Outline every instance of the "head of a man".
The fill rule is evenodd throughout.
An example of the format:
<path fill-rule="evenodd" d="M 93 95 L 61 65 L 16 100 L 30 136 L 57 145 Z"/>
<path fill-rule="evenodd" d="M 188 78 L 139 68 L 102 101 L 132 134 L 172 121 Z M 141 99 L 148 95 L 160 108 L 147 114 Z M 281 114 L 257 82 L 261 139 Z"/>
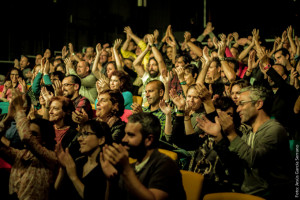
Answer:
<path fill-rule="evenodd" d="M 220 78 L 221 74 L 221 64 L 219 60 L 214 58 L 212 62 L 211 62 L 206 75 L 205 80 L 206 83 L 212 83 L 219 78 Z"/>
<path fill-rule="evenodd" d="M 62 84 L 63 96 L 70 98 L 72 100 L 78 96 L 79 95 L 79 91 L 81 86 L 81 82 L 80 78 L 74 75 L 68 75 L 63 79 Z"/>
<path fill-rule="evenodd" d="M 202 101 L 200 97 L 200 95 L 196 88 L 196 84 L 192 84 L 192 85 L 188 87 L 187 92 L 186 98 L 186 102 L 191 109 L 191 110 L 196 111 L 200 109 L 202 105 Z"/>
<path fill-rule="evenodd" d="M 237 112 L 238 112 L 241 119 L 241 122 L 244 123 L 251 125 L 255 122 L 259 114 L 263 113 L 269 116 L 272 108 L 272 99 L 273 95 L 272 91 L 269 90 L 262 86 L 247 86 L 249 87 L 242 88 L 240 91 L 240 96 L 237 105 Z"/>
<path fill-rule="evenodd" d="M 135 158 L 140 161 L 144 158 L 148 150 L 155 149 L 153 148 L 158 148 L 159 144 L 159 139 L 161 131 L 161 125 L 159 119 L 151 113 L 146 112 L 142 112 L 129 116 L 128 121 L 125 128 L 125 135 L 122 141 L 123 144 L 128 151 L 130 157 Z"/>
<path fill-rule="evenodd" d="M 279 64 L 276 64 L 271 67 L 285 80 L 287 77 L 287 76 L 285 72 L 285 67 L 283 65 Z M 273 88 L 277 88 L 278 86 L 268 75 L 268 79 L 269 85 Z"/>
<path fill-rule="evenodd" d="M 84 61 L 79 61 L 81 62 L 78 62 L 76 69 L 76 71 L 77 75 L 81 78 L 83 78 L 90 74 L 90 67 L 88 62 Z"/>
<path fill-rule="evenodd" d="M 21 70 L 22 70 L 27 67 L 29 66 L 30 62 L 29 63 L 29 58 L 26 56 L 22 55 L 20 61 L 20 66 Z"/>
<path fill-rule="evenodd" d="M 165 90 L 164 84 L 161 81 L 157 80 L 153 80 L 148 83 L 145 88 L 146 97 L 149 104 L 149 105 L 154 106 L 158 105 L 160 101 L 161 100 L 163 99 Z"/>
<path fill-rule="evenodd" d="M 198 73 L 198 69 L 195 64 L 190 64 L 184 67 L 184 79 L 186 82 L 187 86 L 189 86 L 195 83 L 196 81 L 196 80 Z"/>
<path fill-rule="evenodd" d="M 290 60 L 290 55 L 288 50 L 284 48 L 282 48 L 274 52 L 275 63 L 278 64 L 282 64 L 280 65 L 286 66 L 290 63 L 289 58 Z"/>
<path fill-rule="evenodd" d="M 153 57 L 149 59 L 149 62 L 147 68 L 149 74 L 151 78 L 154 78 L 158 76 L 159 74 L 159 67 L 157 62 L 155 58 Z"/>
<path fill-rule="evenodd" d="M 103 65 L 107 63 L 108 61 L 109 53 L 108 52 L 104 50 L 104 51 L 101 52 L 100 56 L 100 60 L 99 61 L 101 65 Z"/>

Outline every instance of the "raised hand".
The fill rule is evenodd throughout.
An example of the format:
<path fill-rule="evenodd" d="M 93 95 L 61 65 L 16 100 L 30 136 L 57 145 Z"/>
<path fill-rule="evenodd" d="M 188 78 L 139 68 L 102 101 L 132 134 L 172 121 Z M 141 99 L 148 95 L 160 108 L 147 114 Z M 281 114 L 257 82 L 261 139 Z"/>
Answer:
<path fill-rule="evenodd" d="M 184 33 L 184 42 L 186 43 L 190 41 L 191 37 L 191 33 L 187 31 Z"/>
<path fill-rule="evenodd" d="M 114 42 L 114 44 L 113 48 L 117 50 L 120 46 L 122 42 L 122 40 L 121 39 L 116 39 Z"/>
<path fill-rule="evenodd" d="M 62 88 L 62 84 L 60 80 L 54 80 L 54 83 L 52 83 L 53 89 L 54 87 L 55 96 L 62 96 L 63 94 Z"/>
<path fill-rule="evenodd" d="M 210 135 L 216 137 L 220 135 L 221 135 L 221 126 L 218 120 L 217 121 L 217 116 L 215 119 L 216 122 L 214 123 L 209 120 L 205 115 L 200 116 L 202 117 L 197 117 L 196 120 L 198 122 L 197 125 L 200 129 L 202 129 L 205 133 Z"/>
<path fill-rule="evenodd" d="M 131 28 L 129 27 L 131 26 L 127 26 L 124 28 L 124 32 L 128 35 L 131 36 L 133 33 Z"/>
<path fill-rule="evenodd" d="M 96 53 L 97 55 L 101 54 L 102 50 L 102 47 L 100 43 L 99 42 L 96 46 Z"/>
<path fill-rule="evenodd" d="M 41 89 L 41 93 L 46 103 L 46 106 L 49 106 L 51 100 L 53 96 L 54 96 L 52 92 L 50 94 L 48 91 L 46 87 L 42 87 Z"/>
<path fill-rule="evenodd" d="M 171 114 L 172 110 L 172 108 L 169 104 L 165 103 L 166 102 L 162 99 L 161 101 L 160 99 L 159 106 L 162 112 L 166 115 L 167 115 Z"/>
<path fill-rule="evenodd" d="M 214 29 L 214 27 L 213 27 L 211 22 L 208 22 L 206 25 L 205 29 L 204 30 L 203 35 L 207 35 L 213 31 Z"/>
<path fill-rule="evenodd" d="M 67 56 L 69 52 L 67 51 L 67 47 L 65 46 L 63 46 L 62 51 L 62 57 L 64 60 Z"/>
<path fill-rule="evenodd" d="M 195 87 L 195 88 L 199 94 L 200 97 L 203 103 L 204 102 L 211 101 L 211 95 L 212 95 L 208 89 L 206 88 L 204 84 L 197 84 Z"/>
<path fill-rule="evenodd" d="M 183 96 L 181 95 L 179 96 L 174 88 L 172 88 L 169 93 L 169 95 L 171 99 L 176 106 L 178 110 L 185 110 L 186 104 L 186 102 Z"/>

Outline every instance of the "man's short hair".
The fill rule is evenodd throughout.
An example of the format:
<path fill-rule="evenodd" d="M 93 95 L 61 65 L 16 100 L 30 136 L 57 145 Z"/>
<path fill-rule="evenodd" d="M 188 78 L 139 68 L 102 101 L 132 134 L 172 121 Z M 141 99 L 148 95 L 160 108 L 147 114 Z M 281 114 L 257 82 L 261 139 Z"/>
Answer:
<path fill-rule="evenodd" d="M 147 85 L 150 83 L 155 83 L 157 86 L 158 91 L 163 90 L 165 93 L 165 87 L 162 81 L 158 80 L 152 80 L 148 82 Z"/>
<path fill-rule="evenodd" d="M 74 75 L 69 75 L 64 78 L 71 77 L 72 79 L 72 83 L 80 85 L 79 86 L 79 87 L 78 91 L 81 87 L 81 80 L 78 76 Z"/>
<path fill-rule="evenodd" d="M 250 96 L 249 94 L 250 99 L 254 101 L 253 104 L 257 102 L 258 100 L 262 100 L 263 102 L 263 106 L 262 108 L 269 117 L 273 106 L 273 96 L 274 96 L 273 92 L 269 89 L 263 86 L 259 85 L 256 86 L 250 86 L 242 88 L 239 93 L 243 93 L 249 91 L 250 91 Z"/>
<path fill-rule="evenodd" d="M 153 141 L 151 145 L 150 144 L 150 148 L 157 148 L 159 145 L 159 140 L 161 132 L 161 125 L 159 119 L 151 113 L 147 112 L 139 112 L 141 113 L 132 114 L 128 119 L 128 123 L 140 123 L 141 125 L 142 126 L 140 131 L 142 134 L 143 140 L 151 134 L 153 135 Z"/>
<path fill-rule="evenodd" d="M 65 74 L 60 71 L 55 71 L 50 74 L 50 75 L 54 76 L 58 76 L 59 80 L 61 81 L 65 78 Z"/>
<path fill-rule="evenodd" d="M 188 69 L 190 73 L 192 73 L 193 78 L 196 74 L 198 74 L 199 71 L 196 65 L 194 64 L 189 64 L 185 66 L 184 69 Z"/>
<path fill-rule="evenodd" d="M 281 48 L 277 50 L 274 52 L 274 56 L 277 52 L 280 52 L 281 51 L 283 56 L 289 55 L 290 57 L 290 55 L 289 51 L 285 48 Z"/>

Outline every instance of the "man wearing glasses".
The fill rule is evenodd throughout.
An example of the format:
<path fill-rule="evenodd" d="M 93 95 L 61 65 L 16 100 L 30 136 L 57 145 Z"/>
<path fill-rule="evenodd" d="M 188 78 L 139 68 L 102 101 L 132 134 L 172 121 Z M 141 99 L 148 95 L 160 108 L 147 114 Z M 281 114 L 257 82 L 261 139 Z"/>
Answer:
<path fill-rule="evenodd" d="M 260 86 L 256 87 L 251 86 L 241 89 L 239 98 L 237 111 L 241 117 L 241 122 L 250 125 L 253 129 L 248 133 L 240 137 L 233 131 L 227 133 L 227 138 L 229 139 L 230 143 L 229 147 L 230 151 L 236 153 L 243 162 L 244 164 L 244 180 L 241 188 L 243 192 L 263 197 L 267 199 L 291 199 L 293 196 L 293 165 L 289 147 L 289 142 L 287 133 L 284 127 L 274 119 L 270 119 L 270 113 L 272 106 L 272 98 L 273 94 L 265 88 Z"/>

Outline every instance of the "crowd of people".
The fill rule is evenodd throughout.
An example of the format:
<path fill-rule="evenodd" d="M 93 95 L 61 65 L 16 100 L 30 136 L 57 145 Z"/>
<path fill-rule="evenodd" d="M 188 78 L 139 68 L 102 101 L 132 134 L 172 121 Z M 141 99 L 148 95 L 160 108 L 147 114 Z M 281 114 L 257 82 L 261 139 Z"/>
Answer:
<path fill-rule="evenodd" d="M 30 199 L 34 200 L 63 199 L 186 199 L 180 170 L 187 170 L 204 175 L 204 180 L 201 200 L 205 194 L 219 192 L 235 192 L 251 194 L 268 199 L 293 199 L 295 195 L 295 164 L 290 142 L 299 140 L 300 104 L 300 41 L 294 34 L 292 26 L 287 27 L 279 37 L 275 38 L 272 48 L 268 47 L 256 28 L 246 38 L 240 38 L 237 32 L 226 34 L 215 34 L 213 24 L 209 21 L 199 37 L 194 37 L 188 32 L 184 32 L 184 41 L 179 41 L 173 34 L 171 24 L 162 35 L 157 30 L 144 36 L 137 36 L 129 26 L 124 28 L 125 42 L 118 38 L 114 41 L 89 47 L 82 53 L 75 51 L 72 43 L 62 47 L 62 54 L 54 56 L 50 49 L 36 56 L 34 64 L 24 55 L 17 59 L 9 71 L 1 88 L 1 103 L 9 104 L 8 111 L 1 114 L 0 130 L 1 134 L 0 151 L 1 166 L 9 166 L 9 170 L 0 172 L 8 174 L 7 179 L 2 179 L 2 196 L 8 199 Z M 161 148 L 176 152 L 178 156 L 177 162 L 157 150 Z"/>

